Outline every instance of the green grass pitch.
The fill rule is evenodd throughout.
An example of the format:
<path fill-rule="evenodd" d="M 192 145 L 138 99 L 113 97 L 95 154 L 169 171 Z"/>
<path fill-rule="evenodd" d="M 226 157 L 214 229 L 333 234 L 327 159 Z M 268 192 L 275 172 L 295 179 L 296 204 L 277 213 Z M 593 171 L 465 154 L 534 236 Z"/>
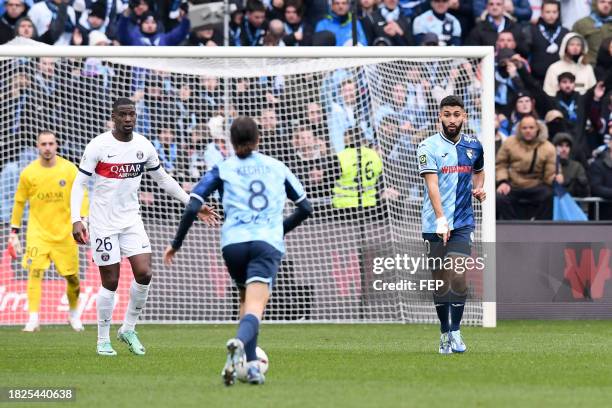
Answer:
<path fill-rule="evenodd" d="M 123 343 L 113 340 L 118 357 L 100 357 L 95 354 L 95 327 L 89 325 L 84 333 L 72 333 L 67 326 L 44 327 L 40 333 L 21 333 L 17 327 L 0 327 L 0 387 L 76 387 L 78 401 L 71 403 L 36 403 L 31 406 L 110 407 L 351 407 L 543 407 L 610 406 L 612 395 L 612 324 L 605 321 L 502 321 L 496 329 L 462 328 L 469 350 L 463 355 L 442 356 L 437 354 L 439 333 L 434 325 L 263 325 L 260 332 L 260 344 L 269 355 L 270 367 L 265 385 L 258 387 L 240 383 L 228 388 L 221 385 L 220 372 L 225 359 L 224 342 L 235 333 L 235 325 L 140 325 L 139 334 L 147 349 L 146 357 L 132 356 Z"/>

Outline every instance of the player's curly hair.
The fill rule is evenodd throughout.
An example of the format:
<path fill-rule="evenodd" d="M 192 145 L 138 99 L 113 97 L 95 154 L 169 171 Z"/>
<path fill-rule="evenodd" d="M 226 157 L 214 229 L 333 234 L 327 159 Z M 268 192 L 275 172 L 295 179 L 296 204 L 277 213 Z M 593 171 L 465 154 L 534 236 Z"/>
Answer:
<path fill-rule="evenodd" d="M 252 118 L 248 116 L 241 116 L 236 119 L 233 122 L 230 129 L 230 139 L 236 154 L 240 158 L 246 158 L 256 149 L 259 141 L 259 131 L 258 126 Z"/>
<path fill-rule="evenodd" d="M 440 109 L 441 109 L 446 106 L 451 107 L 459 107 L 463 109 L 465 109 L 463 101 L 457 96 L 455 95 L 449 95 L 442 99 L 440 103 Z"/>

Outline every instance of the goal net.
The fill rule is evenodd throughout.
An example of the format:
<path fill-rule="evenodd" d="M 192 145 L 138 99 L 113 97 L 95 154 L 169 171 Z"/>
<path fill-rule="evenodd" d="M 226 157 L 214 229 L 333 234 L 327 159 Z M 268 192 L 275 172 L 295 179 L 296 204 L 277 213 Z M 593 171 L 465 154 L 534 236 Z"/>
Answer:
<path fill-rule="evenodd" d="M 17 55 L 11 45 L 0 49 L 0 109 L 1 183 L 3 236 L 7 236 L 13 197 L 21 170 L 36 157 L 35 141 L 38 131 L 50 129 L 59 135 L 59 154 L 77 164 L 88 141 L 111 128 L 111 104 L 117 97 L 129 97 L 137 103 L 137 129 L 155 145 L 163 167 L 189 191 L 207 170 L 233 153 L 227 137 L 230 123 L 239 115 L 253 116 L 260 126 L 260 151 L 284 162 L 303 183 L 316 214 L 286 237 L 287 251 L 274 286 L 272 300 L 264 318 L 268 321 L 357 322 L 437 322 L 430 289 L 418 285 L 432 276 L 424 268 L 378 267 L 384 258 L 420 257 L 426 252 L 421 237 L 422 181 L 417 172 L 416 145 L 438 130 L 438 106 L 442 98 L 453 93 L 463 99 L 469 118 L 463 130 L 485 144 L 486 169 L 493 169 L 492 112 L 484 110 L 493 92 L 487 70 L 492 67 L 488 48 L 473 48 L 461 58 L 442 47 L 429 57 L 407 48 L 398 56 L 374 48 L 349 51 L 362 55 L 343 55 L 344 50 L 308 51 L 310 58 L 283 48 L 267 49 L 265 59 L 248 50 L 252 56 L 239 58 L 238 50 L 216 50 L 216 57 L 206 57 L 208 50 L 172 49 L 182 57 L 164 57 L 159 50 L 109 47 L 49 48 L 27 43 L 28 57 Z M 219 229 L 194 224 L 173 267 L 164 266 L 160 257 L 175 233 L 183 207 L 163 192 L 145 174 L 140 194 L 141 214 L 152 243 L 154 276 L 148 302 L 140 320 L 147 322 L 228 322 L 238 318 L 237 297 L 220 255 Z M 0 324 L 23 324 L 27 319 L 27 271 L 4 250 L 0 266 Z M 52 266 L 45 275 L 40 316 L 42 323 L 65 323 L 68 306 L 64 282 Z M 482 325 L 487 292 L 495 264 L 466 271 L 470 292 L 463 320 L 468 324 Z M 95 299 L 100 280 L 89 250 L 81 247 L 80 272 L 80 309 L 85 323 L 96 322 Z M 128 261 L 124 259 L 113 321 L 120 322 L 127 306 L 131 273 Z M 494 212 L 484 211 L 475 203 L 477 226 L 476 243 L 494 238 Z M 416 282 L 417 288 L 400 287 L 410 281 Z M 27 229 L 27 212 L 21 230 Z M 490 202 L 495 197 L 488 184 Z M 353 157 L 340 159 L 340 152 Z M 218 195 L 210 200 L 218 204 Z"/>

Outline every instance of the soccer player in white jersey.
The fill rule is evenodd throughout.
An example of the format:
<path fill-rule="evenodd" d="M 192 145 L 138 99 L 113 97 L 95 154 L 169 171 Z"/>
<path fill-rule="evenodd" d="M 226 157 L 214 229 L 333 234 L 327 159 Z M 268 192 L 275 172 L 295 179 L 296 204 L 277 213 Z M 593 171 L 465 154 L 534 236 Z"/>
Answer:
<path fill-rule="evenodd" d="M 79 172 L 73 184 L 71 196 L 71 215 L 73 226 L 73 237 L 79 244 L 86 244 L 90 239 L 94 262 L 99 268 L 102 283 L 97 296 L 98 337 L 97 354 L 112 357 L 117 353 L 112 347 L 109 334 L 114 304 L 114 299 L 119 280 L 121 256 L 129 258 L 134 277 L 130 289 L 130 296 L 124 322 L 118 332 L 117 338 L 127 344 L 130 351 L 136 355 L 145 355 L 145 349 L 139 340 L 135 331 L 135 325 L 146 301 L 152 276 L 151 261 L 151 246 L 139 213 L 138 193 L 143 172 L 148 172 L 152 177 L 168 194 L 186 204 L 189 200 L 189 196 L 172 177 L 167 174 L 161 166 L 155 149 L 149 140 L 133 131 L 136 121 L 136 112 L 134 102 L 126 98 L 119 98 L 113 103 L 112 116 L 114 130 L 103 133 L 88 143 L 79 166 Z M 90 217 L 89 234 L 81 221 L 80 210 L 84 190 L 92 176 L 94 177 L 93 192 L 90 202 Z M 207 206 L 197 215 L 206 222 L 215 222 L 216 214 Z"/>
<path fill-rule="evenodd" d="M 223 381 L 228 386 L 235 383 L 237 366 L 245 354 L 247 363 L 247 381 L 253 384 L 262 384 L 265 379 L 259 368 L 256 352 L 259 324 L 270 295 L 270 291 L 285 250 L 283 236 L 296 227 L 312 214 L 312 206 L 306 198 L 303 186 L 285 165 L 279 161 L 256 151 L 259 140 L 257 125 L 250 117 L 239 117 L 232 124 L 230 131 L 231 139 L 236 155 L 215 166 L 205 175 L 192 192 L 190 201 L 183 214 L 176 236 L 164 253 L 164 261 L 169 265 L 179 249 L 201 206 L 214 191 L 218 191 L 222 201 L 225 217 L 221 233 L 221 243 L 222 253 L 229 273 L 240 292 L 240 321 L 236 337 L 227 341 L 227 360 L 222 372 Z M 283 214 L 286 198 L 291 199 L 296 205 L 295 211 L 283 221 Z"/>
<path fill-rule="evenodd" d="M 466 120 L 466 114 L 463 103 L 458 97 L 451 95 L 441 100 L 439 116 L 442 130 L 420 143 L 417 150 L 419 173 L 424 178 L 425 190 L 422 212 L 422 230 L 429 257 L 439 261 L 433 263 L 432 274 L 434 279 L 444 281 L 444 285 L 433 294 L 437 314 L 441 324 L 441 337 L 439 350 L 440 354 L 460 353 L 467 350 L 460 332 L 460 325 L 468 290 L 463 269 L 454 267 L 466 265 L 463 261 L 457 259 L 471 256 L 471 243 L 475 226 L 472 204 L 472 197 L 482 202 L 487 197 L 484 188 L 484 170 L 483 148 L 478 140 L 461 132 L 462 125 Z M 447 258 L 453 262 L 441 261 Z"/>

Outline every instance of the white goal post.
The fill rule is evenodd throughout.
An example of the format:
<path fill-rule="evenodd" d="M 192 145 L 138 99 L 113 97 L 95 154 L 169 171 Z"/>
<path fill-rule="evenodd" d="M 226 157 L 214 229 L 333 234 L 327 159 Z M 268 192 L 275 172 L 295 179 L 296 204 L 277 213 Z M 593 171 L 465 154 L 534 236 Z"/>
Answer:
<path fill-rule="evenodd" d="M 267 317 L 271 320 L 285 322 L 383 322 L 436 323 L 431 294 L 405 292 L 381 293 L 373 290 L 372 258 L 414 250 L 420 238 L 420 192 L 422 183 L 416 172 L 415 144 L 437 129 L 437 105 L 442 97 L 455 92 L 464 98 L 469 119 L 464 129 L 478 138 L 484 146 L 487 200 L 476 208 L 477 227 L 476 240 L 486 246 L 486 269 L 470 276 L 477 287 L 466 307 L 465 322 L 474 325 L 496 327 L 495 236 L 494 47 L 82 47 L 50 46 L 19 39 L 0 47 L 0 144 L 3 174 L 12 168 L 13 180 L 5 174 L 2 194 L 6 197 L 32 148 L 36 132 L 47 128 L 59 133 L 60 154 L 77 162 L 85 145 L 94 136 L 108 129 L 112 99 L 121 95 L 136 100 L 140 132 L 154 141 L 168 170 L 188 189 L 214 160 L 220 160 L 232 150 L 226 146 L 228 124 L 237 114 L 255 115 L 262 130 L 262 149 L 286 162 L 311 192 L 318 215 L 287 236 L 288 250 Z M 141 320 L 153 323 L 226 322 L 236 318 L 235 295 L 224 270 L 218 245 L 218 230 L 196 226 L 189 234 L 175 267 L 164 268 L 160 255 L 175 231 L 181 207 L 145 180 L 141 200 L 145 222 L 153 246 L 154 278 L 150 300 Z M 351 127 L 382 159 L 382 174 L 376 174 L 377 205 L 348 213 L 333 202 L 337 153 L 345 146 L 344 131 Z M 0 266 L 0 324 L 22 324 L 26 317 L 25 274 L 18 262 L 5 259 Z M 42 323 L 62 323 L 67 309 L 62 280 L 50 271 L 43 287 Z M 95 294 L 100 280 L 85 250 L 81 255 L 81 308 L 85 322 L 95 322 Z M 117 308 L 125 310 L 130 274 L 122 273 Z M 366 174 L 369 167 L 358 174 L 359 189 Z M 122 319 L 122 312 L 115 312 L 114 319 Z M 397 270 L 392 278 L 405 278 Z M 9 233 L 4 219 L 3 236 Z M 426 277 L 424 270 L 414 276 Z"/>

